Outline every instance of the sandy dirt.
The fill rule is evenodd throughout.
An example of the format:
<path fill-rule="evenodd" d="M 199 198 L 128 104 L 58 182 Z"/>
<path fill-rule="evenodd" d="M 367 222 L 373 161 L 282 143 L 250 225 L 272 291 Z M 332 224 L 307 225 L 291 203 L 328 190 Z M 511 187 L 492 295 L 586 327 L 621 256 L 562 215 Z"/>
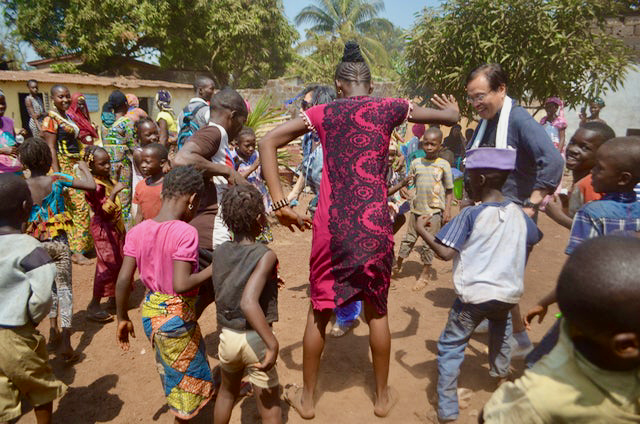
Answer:
<path fill-rule="evenodd" d="M 54 351 L 50 357 L 56 375 L 69 386 L 68 393 L 54 404 L 54 423 L 170 423 L 174 420 L 166 407 L 150 344 L 143 332 L 138 306 L 130 312 L 137 336 L 128 352 L 120 351 L 115 340 L 116 322 L 101 325 L 86 320 L 85 308 L 91 297 L 94 266 L 73 266 L 74 310 L 72 344 L 81 353 L 82 361 L 67 367 Z M 455 296 L 452 284 L 452 263 L 435 260 L 434 265 L 439 277 L 420 293 L 411 290 L 421 269 L 418 253 L 412 252 L 399 276 L 393 279 L 389 299 L 389 317 L 392 334 L 390 384 L 400 393 L 400 400 L 385 421 L 396 423 L 427 423 L 435 408 L 436 358 L 436 344 Z M 317 387 L 316 423 L 365 423 L 383 421 L 373 415 L 373 379 L 366 324 L 361 320 L 354 331 L 339 339 L 327 338 Z M 302 339 L 308 306 L 308 261 L 312 233 L 292 233 L 286 228 L 275 225 L 272 249 L 278 254 L 281 275 L 287 282 L 279 297 L 280 320 L 274 327 L 281 349 L 277 367 L 282 385 L 302 382 Z M 525 311 L 553 286 L 565 259 L 564 251 L 569 232 L 553 223 L 542 214 L 538 223 L 546 237 L 533 251 L 526 271 L 525 292 L 521 305 Z M 459 387 L 473 391 L 469 406 L 461 411 L 459 423 L 475 423 L 480 410 L 495 388 L 488 374 L 486 335 L 477 335 L 471 340 L 460 372 Z M 212 368 L 218 363 L 213 354 L 217 351 L 215 306 L 211 304 L 200 320 Z M 254 398 L 245 398 L 234 407 L 231 423 L 254 423 L 260 421 Z M 556 308 L 552 308 L 542 325 L 535 324 L 530 336 L 536 343 L 551 325 Z M 283 400 L 284 421 L 288 423 L 305 423 Z M 213 401 L 193 421 L 197 423 L 212 423 Z M 35 423 L 33 412 L 28 411 L 18 423 Z M 135 294 L 136 305 L 141 302 L 144 291 L 139 282 Z M 513 362 L 514 375 L 521 373 L 524 365 L 522 360 Z M 49 334 L 48 319 L 38 327 L 45 336 Z M 396 235 L 396 251 L 404 233 L 404 227 Z"/>

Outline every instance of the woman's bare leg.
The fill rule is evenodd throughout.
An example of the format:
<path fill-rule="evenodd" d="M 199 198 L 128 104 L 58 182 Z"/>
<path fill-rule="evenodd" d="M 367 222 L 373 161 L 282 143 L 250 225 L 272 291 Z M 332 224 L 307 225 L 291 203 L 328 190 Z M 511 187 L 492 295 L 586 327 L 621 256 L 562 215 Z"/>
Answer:
<path fill-rule="evenodd" d="M 302 408 L 305 415 L 313 415 L 314 411 L 314 394 L 316 386 L 320 361 L 324 346 L 326 326 L 331 317 L 332 310 L 316 311 L 310 306 L 307 319 L 307 323 L 303 340 L 303 387 L 301 403 Z"/>

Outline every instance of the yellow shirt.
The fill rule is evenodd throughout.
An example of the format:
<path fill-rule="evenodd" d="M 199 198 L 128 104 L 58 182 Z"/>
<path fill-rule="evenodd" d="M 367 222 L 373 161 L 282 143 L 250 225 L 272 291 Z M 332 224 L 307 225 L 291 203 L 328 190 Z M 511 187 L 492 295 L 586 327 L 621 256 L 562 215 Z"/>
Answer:
<path fill-rule="evenodd" d="M 506 383 L 499 387 L 484 407 L 484 418 L 486 424 L 555 423 L 640 423 L 640 369 L 624 372 L 609 371 L 598 368 L 577 352 L 567 334 L 567 323 L 563 321 L 558 342 L 555 348 L 513 383 Z"/>
<path fill-rule="evenodd" d="M 174 116 L 170 113 L 166 111 L 163 110 L 158 113 L 156 119 L 157 123 L 160 119 L 164 119 L 167 123 L 168 131 L 171 133 L 177 133 L 178 131 L 176 120 Z"/>

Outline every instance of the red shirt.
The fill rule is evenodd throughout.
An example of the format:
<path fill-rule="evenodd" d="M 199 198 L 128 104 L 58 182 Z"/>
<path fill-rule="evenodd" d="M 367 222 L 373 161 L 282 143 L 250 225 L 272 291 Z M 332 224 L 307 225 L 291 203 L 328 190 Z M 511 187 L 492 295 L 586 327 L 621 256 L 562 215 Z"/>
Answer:
<path fill-rule="evenodd" d="M 133 199 L 133 203 L 138 205 L 139 210 L 145 220 L 154 218 L 160 211 L 162 205 L 161 192 L 163 187 L 162 183 L 150 186 L 148 185 L 144 179 L 136 185 L 134 198 Z"/>

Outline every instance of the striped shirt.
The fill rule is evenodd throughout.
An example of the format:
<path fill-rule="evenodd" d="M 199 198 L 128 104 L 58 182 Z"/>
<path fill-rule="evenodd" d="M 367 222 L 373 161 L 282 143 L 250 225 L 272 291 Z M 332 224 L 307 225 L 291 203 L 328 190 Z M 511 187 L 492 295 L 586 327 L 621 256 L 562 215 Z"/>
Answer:
<path fill-rule="evenodd" d="M 570 255 L 580 243 L 588 239 L 608 235 L 634 233 L 640 231 L 640 203 L 636 202 L 636 192 L 607 193 L 601 199 L 588 203 L 577 212 L 574 217 L 568 245 L 564 253 Z"/>
<path fill-rule="evenodd" d="M 441 158 L 430 160 L 425 157 L 416 159 L 411 162 L 410 171 L 415 178 L 416 195 L 411 204 L 411 211 L 416 214 L 421 215 L 430 215 L 441 212 L 445 209 L 446 203 L 445 195 L 447 190 L 453 190 L 453 179 L 450 164 L 445 160 Z"/>

